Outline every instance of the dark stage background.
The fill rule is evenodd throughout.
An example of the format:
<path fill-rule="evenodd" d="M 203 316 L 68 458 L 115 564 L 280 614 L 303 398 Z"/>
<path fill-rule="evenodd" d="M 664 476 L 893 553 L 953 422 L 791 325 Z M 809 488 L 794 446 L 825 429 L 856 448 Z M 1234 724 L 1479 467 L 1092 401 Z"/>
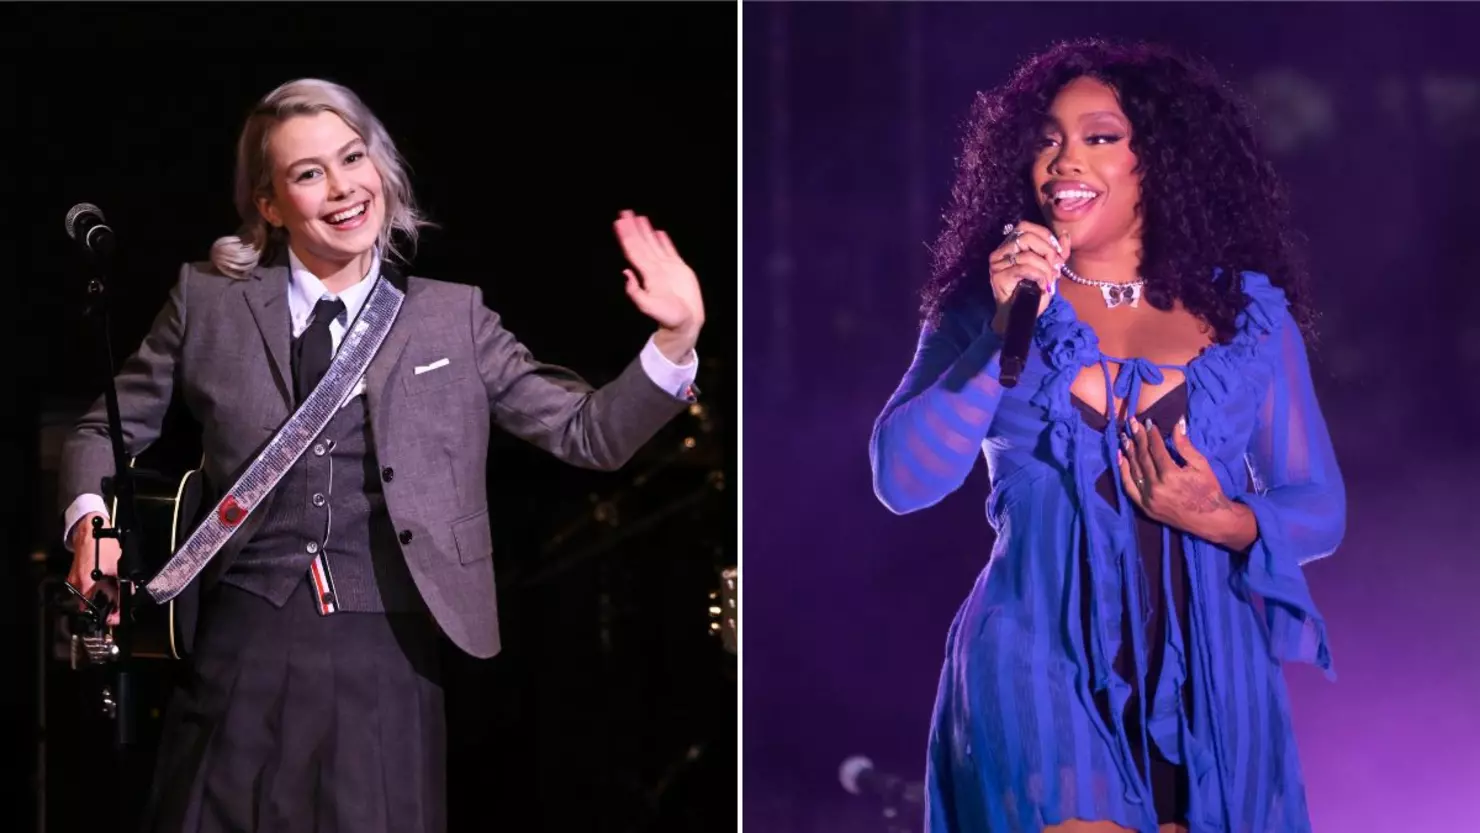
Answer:
<path fill-rule="evenodd" d="M 120 360 L 138 344 L 184 261 L 205 259 L 213 239 L 238 227 L 230 196 L 235 139 L 247 110 L 266 92 L 292 77 L 324 76 L 355 89 L 386 124 L 410 164 L 419 200 L 441 228 L 426 231 L 412 273 L 479 286 L 507 324 L 541 359 L 570 366 L 598 384 L 613 378 L 635 357 L 654 326 L 623 295 L 623 258 L 610 226 L 620 209 L 632 207 L 666 228 L 703 283 L 709 323 L 699 345 L 704 412 L 680 417 L 626 470 L 613 474 L 576 471 L 497 431 L 488 463 L 505 651 L 490 662 L 447 651 L 452 831 L 702 831 L 733 829 L 736 810 L 736 660 L 710 632 L 709 594 L 736 557 L 735 469 L 736 9 L 726 4 L 210 4 L 10 6 L 0 11 L 5 84 L 20 79 L 7 142 L 18 139 L 6 247 L 18 255 L 8 286 L 14 411 L 7 476 L 21 487 L 10 505 L 4 559 L 14 640 L 3 673 L 15 695 L 6 717 L 11 788 L 0 829 L 52 831 L 127 830 L 147 767 L 115 768 L 102 723 L 78 677 L 37 645 L 51 622 L 37 610 L 40 553 L 55 580 L 66 572 L 53 479 L 61 433 L 100 390 L 89 338 L 77 307 L 88 272 L 62 229 L 67 208 L 83 200 L 100 206 L 116 232 L 114 347 Z M 163 695 L 143 694 L 146 741 Z M 38 747 L 35 717 L 41 700 L 47 705 L 45 747 Z M 189 446 L 185 421 L 163 449 Z"/>
<path fill-rule="evenodd" d="M 772 833 L 863 833 L 886 830 L 875 806 L 842 792 L 836 769 L 849 754 L 868 755 L 880 769 L 914 782 L 923 777 L 926 736 L 948 624 L 990 553 L 986 468 L 979 465 L 960 491 L 929 511 L 895 518 L 872 495 L 867 448 L 872 423 L 908 367 L 917 335 L 917 302 L 972 94 L 1002 82 L 1019 60 L 1060 38 L 1099 34 L 1152 38 L 1205 54 L 1261 108 L 1263 133 L 1293 193 L 1296 223 L 1305 234 L 1322 322 L 1314 359 L 1317 387 L 1348 484 L 1349 524 L 1343 548 L 1306 571 L 1328 623 L 1339 681 L 1330 685 L 1308 665 L 1287 667 L 1315 830 L 1351 833 L 1475 828 L 1480 765 L 1480 561 L 1477 557 L 1476 471 L 1480 463 L 1480 237 L 1474 226 L 1480 203 L 1480 61 L 1471 41 L 1480 28 L 1480 5 L 1465 3 L 1074 3 L 872 4 L 747 4 L 744 8 L 745 392 L 746 484 L 745 525 L 747 584 L 744 805 L 746 826 Z M 901 826 L 920 829 L 913 809 Z"/>

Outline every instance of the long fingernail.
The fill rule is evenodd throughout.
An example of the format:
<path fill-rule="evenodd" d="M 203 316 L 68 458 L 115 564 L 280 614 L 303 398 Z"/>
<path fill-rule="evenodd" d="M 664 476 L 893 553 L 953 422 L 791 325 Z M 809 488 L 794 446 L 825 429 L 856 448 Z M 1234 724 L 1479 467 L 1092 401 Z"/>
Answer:
<path fill-rule="evenodd" d="M 1145 419 L 1145 427 L 1148 432 L 1154 433 L 1156 430 L 1154 422 L 1149 418 Z"/>
<path fill-rule="evenodd" d="M 1050 241 L 1055 249 L 1058 253 L 1062 254 L 1062 247 L 1058 240 L 1056 236 L 1050 236 Z"/>
<path fill-rule="evenodd" d="M 1178 421 L 1176 428 L 1178 433 L 1185 436 L 1187 433 L 1186 417 L 1181 417 Z"/>

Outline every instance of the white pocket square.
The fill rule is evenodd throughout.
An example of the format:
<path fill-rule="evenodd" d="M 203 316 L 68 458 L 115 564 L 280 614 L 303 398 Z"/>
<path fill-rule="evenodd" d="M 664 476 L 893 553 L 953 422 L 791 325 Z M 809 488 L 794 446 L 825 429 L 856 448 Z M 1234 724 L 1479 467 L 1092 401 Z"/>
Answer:
<path fill-rule="evenodd" d="M 419 375 L 448 365 L 451 361 L 447 358 L 442 358 L 428 365 L 414 366 L 414 374 Z"/>

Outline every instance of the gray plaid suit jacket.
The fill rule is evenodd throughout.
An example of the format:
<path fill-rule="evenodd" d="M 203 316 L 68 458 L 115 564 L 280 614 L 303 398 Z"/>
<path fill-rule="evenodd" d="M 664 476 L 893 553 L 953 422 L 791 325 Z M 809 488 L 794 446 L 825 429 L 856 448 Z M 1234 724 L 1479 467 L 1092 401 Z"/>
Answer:
<path fill-rule="evenodd" d="M 655 386 L 636 358 L 617 379 L 596 390 L 569 370 L 536 361 L 484 304 L 479 288 L 402 275 L 388 262 L 382 272 L 407 294 L 395 324 L 366 373 L 366 391 L 376 454 L 382 467 L 386 504 L 415 584 L 444 632 L 462 649 L 477 657 L 492 657 L 500 647 L 486 482 L 486 461 L 491 423 L 577 466 L 605 470 L 618 469 L 665 424 L 685 408 L 688 400 Z M 293 411 L 290 363 L 289 267 L 280 257 L 240 281 L 216 273 L 209 264 L 187 264 L 139 349 L 126 361 L 116 379 L 126 450 L 135 457 L 157 439 L 172 396 L 177 390 L 203 430 L 204 470 L 211 485 L 226 489 Z M 61 470 L 61 505 L 65 507 L 83 493 L 100 493 L 100 482 L 114 472 L 104 401 L 100 397 L 65 442 Z M 254 511 L 207 569 L 219 576 L 270 509 Z M 444 360 L 446 365 L 418 374 L 413 369 Z"/>

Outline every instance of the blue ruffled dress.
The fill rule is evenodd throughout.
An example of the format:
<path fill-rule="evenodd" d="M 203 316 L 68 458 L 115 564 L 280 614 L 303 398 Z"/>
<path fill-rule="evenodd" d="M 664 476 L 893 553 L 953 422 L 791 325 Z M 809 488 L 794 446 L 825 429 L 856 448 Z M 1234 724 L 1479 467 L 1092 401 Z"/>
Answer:
<path fill-rule="evenodd" d="M 1209 347 L 1184 367 L 1102 355 L 1094 333 L 1058 295 L 1039 318 L 1029 362 L 1016 388 L 998 385 L 1000 339 L 990 328 L 992 309 L 975 300 L 959 303 L 922 331 L 913 364 L 876 422 L 870 446 L 876 494 L 895 513 L 931 507 L 961 485 L 980 451 L 987 458 L 992 486 L 986 512 L 996 534 L 991 556 L 950 627 L 928 746 L 926 829 L 931 833 L 1032 833 L 1070 819 L 1107 820 L 1137 831 L 1156 833 L 1158 804 L 1144 762 L 1157 756 L 1185 770 L 1187 823 L 1193 833 L 1308 833 L 1310 824 L 1280 662 L 1312 662 L 1334 678 L 1324 625 L 1302 573 L 1302 565 L 1333 553 L 1345 530 L 1345 490 L 1310 377 L 1305 345 L 1282 292 L 1258 272 L 1239 275 L 1248 302 L 1230 342 Z M 1166 369 L 1183 372 L 1189 438 L 1211 463 L 1226 494 L 1253 510 L 1260 534 L 1248 551 L 1239 554 L 1162 526 L 1160 548 L 1149 548 L 1112 466 L 1123 423 L 1110 412 L 1099 429 L 1085 417 L 1069 389 L 1082 368 L 1097 366 L 1129 413 L 1140 414 L 1140 388 L 1161 382 Z M 1094 487 L 1108 471 L 1116 487 L 1108 501 Z M 1161 626 L 1148 638 L 1146 620 L 1155 610 Z M 1158 658 L 1156 679 L 1147 679 L 1153 654 Z"/>

